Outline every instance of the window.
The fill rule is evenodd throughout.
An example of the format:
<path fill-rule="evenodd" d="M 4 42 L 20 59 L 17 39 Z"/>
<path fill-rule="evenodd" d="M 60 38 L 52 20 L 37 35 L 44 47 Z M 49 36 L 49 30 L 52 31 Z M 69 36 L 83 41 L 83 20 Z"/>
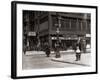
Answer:
<path fill-rule="evenodd" d="M 76 19 L 71 19 L 71 30 L 76 30 L 77 28 L 76 23 Z"/>
<path fill-rule="evenodd" d="M 52 30 L 56 30 L 57 26 L 56 24 L 58 23 L 57 20 L 58 19 L 54 16 L 52 16 Z"/>

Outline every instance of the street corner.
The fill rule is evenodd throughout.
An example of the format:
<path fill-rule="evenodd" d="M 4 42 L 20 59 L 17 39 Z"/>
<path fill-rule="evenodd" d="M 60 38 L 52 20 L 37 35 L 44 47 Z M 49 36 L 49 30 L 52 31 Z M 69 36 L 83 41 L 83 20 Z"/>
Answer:
<path fill-rule="evenodd" d="M 91 58 L 89 53 L 85 54 L 82 54 L 81 56 L 81 60 L 77 61 L 76 60 L 75 54 L 65 55 L 59 58 L 51 58 L 51 61 L 59 62 L 63 63 L 67 63 L 72 64 L 83 66 L 90 66 L 92 64 L 90 62 Z"/>

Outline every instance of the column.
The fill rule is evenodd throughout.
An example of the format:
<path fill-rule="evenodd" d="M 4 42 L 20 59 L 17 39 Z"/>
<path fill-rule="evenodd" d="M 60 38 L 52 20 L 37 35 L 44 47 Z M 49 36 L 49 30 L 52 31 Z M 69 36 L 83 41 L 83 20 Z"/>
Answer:
<path fill-rule="evenodd" d="M 51 34 L 52 26 L 52 17 L 50 11 L 48 14 L 48 29 L 49 33 L 48 31 L 49 35 L 49 39 L 50 51 L 52 48 L 52 36 L 49 34 Z"/>

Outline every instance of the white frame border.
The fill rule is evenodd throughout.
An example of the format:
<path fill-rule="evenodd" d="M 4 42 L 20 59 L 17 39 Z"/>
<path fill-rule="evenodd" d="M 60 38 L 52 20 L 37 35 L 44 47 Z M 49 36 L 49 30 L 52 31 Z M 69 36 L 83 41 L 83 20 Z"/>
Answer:
<path fill-rule="evenodd" d="M 95 71 L 96 67 L 96 44 L 95 45 L 96 41 L 96 9 L 92 8 L 87 8 L 71 7 L 67 7 L 57 6 L 41 5 L 37 5 L 31 4 L 33 5 L 29 4 L 30 5 L 26 4 L 17 4 L 17 27 L 16 25 L 17 29 L 17 54 L 16 52 L 17 56 L 17 76 L 31 76 L 46 75 L 61 74 L 62 74 L 66 71 L 68 72 L 66 73 L 65 74 L 73 73 L 78 73 L 91 72 L 95 72 L 96 70 Z M 22 22 L 22 10 L 33 10 L 38 11 L 36 10 L 41 11 L 39 10 L 44 11 L 50 11 L 65 12 L 72 12 L 76 13 L 74 12 L 78 13 L 76 12 L 87 13 L 91 13 L 91 56 L 92 60 L 91 60 L 92 62 L 91 67 L 84 67 L 80 69 L 78 68 L 59 68 L 45 69 L 33 70 L 35 69 L 31 70 L 22 70 L 22 25 L 23 27 Z"/>

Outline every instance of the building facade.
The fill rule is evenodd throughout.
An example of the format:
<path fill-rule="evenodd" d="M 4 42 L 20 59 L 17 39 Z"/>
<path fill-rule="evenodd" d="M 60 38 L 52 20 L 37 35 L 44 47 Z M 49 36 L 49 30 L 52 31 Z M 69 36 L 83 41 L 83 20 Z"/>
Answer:
<path fill-rule="evenodd" d="M 69 13 L 57 12 L 53 12 L 37 11 L 31 11 L 30 12 L 31 13 L 27 13 L 28 12 L 30 11 L 28 11 L 26 11 L 26 16 L 23 21 L 24 22 L 23 29 L 25 28 L 25 30 L 23 32 L 24 36 L 26 39 L 26 45 L 30 47 L 30 46 L 34 46 L 34 47 L 36 46 L 40 49 L 38 50 L 43 50 L 43 47 L 46 42 L 49 43 L 51 51 L 52 50 L 54 50 L 55 44 L 59 38 L 59 40 L 61 48 L 61 50 L 66 50 L 71 47 L 72 47 L 72 45 L 78 41 L 79 37 L 87 42 L 85 43 L 88 44 L 92 44 L 90 43 L 91 35 L 90 37 L 91 31 L 91 15 L 86 13 Z M 27 35 L 30 33 L 32 33 L 31 35 Z M 24 17 L 25 17 L 25 13 L 24 12 Z M 28 15 L 28 19 L 27 17 Z M 25 21 L 26 19 L 26 23 Z M 26 33 L 26 37 L 25 35 Z M 32 35 L 33 34 L 35 35 Z"/>

